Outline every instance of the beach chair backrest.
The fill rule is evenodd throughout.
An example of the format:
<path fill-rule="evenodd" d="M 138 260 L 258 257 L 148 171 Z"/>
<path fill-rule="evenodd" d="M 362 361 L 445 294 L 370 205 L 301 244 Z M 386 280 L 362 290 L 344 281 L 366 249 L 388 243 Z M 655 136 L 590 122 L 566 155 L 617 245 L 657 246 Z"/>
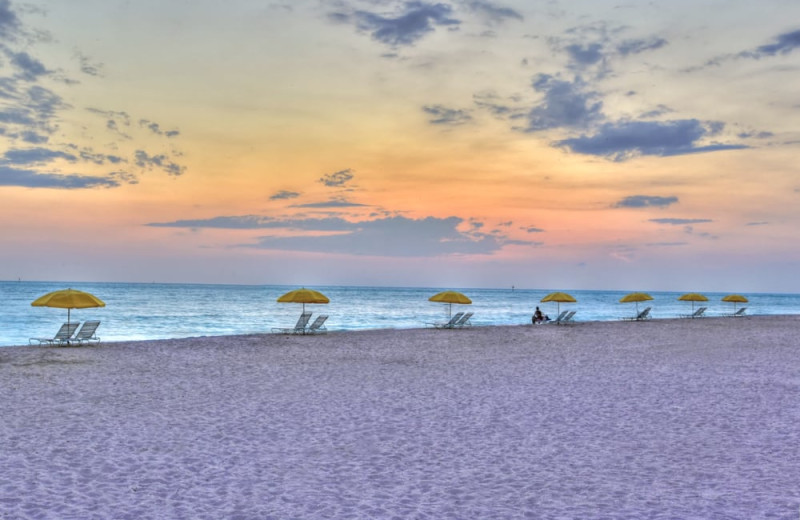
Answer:
<path fill-rule="evenodd" d="M 566 311 L 562 311 L 554 321 L 556 324 L 561 322 L 569 312 L 568 310 L 564 310 Z"/>
<path fill-rule="evenodd" d="M 321 328 L 327 319 L 329 315 L 319 315 L 311 325 L 309 328 L 309 331 L 315 331 Z"/>
<path fill-rule="evenodd" d="M 451 318 L 448 323 L 448 325 L 455 325 L 461 318 L 464 314 L 463 312 L 459 312 L 454 315 Z"/>
<path fill-rule="evenodd" d="M 98 327 L 99 327 L 100 321 L 85 321 L 75 337 L 76 340 L 80 340 L 89 339 L 93 338 Z"/>
<path fill-rule="evenodd" d="M 64 323 L 54 337 L 54 340 L 58 340 L 57 341 L 70 339 L 78 327 L 80 323 L 76 322 L 74 323 Z"/>
<path fill-rule="evenodd" d="M 641 312 L 637 317 L 638 320 L 642 320 L 647 319 L 651 310 L 651 307 L 647 307 L 642 311 Z"/>
<path fill-rule="evenodd" d="M 304 330 L 313 312 L 307 311 L 301 314 L 295 326 L 295 330 Z"/>
<path fill-rule="evenodd" d="M 466 325 L 474 314 L 473 312 L 467 312 L 456 322 L 456 326 L 462 327 Z"/>

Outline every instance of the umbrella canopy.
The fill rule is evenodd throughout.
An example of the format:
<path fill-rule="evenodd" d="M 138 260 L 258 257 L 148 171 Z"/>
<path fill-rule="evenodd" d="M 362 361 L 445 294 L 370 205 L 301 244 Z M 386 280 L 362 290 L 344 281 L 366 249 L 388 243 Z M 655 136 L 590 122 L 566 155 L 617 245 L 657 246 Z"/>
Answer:
<path fill-rule="evenodd" d="M 68 309 L 68 324 L 70 320 L 70 310 L 76 308 L 87 308 L 104 307 L 106 303 L 90 293 L 71 289 L 71 288 L 51 292 L 38 298 L 31 303 L 31 306 L 41 307 L 64 308 Z"/>
<path fill-rule="evenodd" d="M 305 304 L 326 304 L 330 302 L 329 298 L 323 294 L 315 290 L 304 288 L 303 288 L 290 291 L 278 298 L 276 302 L 283 303 L 299 303 L 303 304 L 303 313 L 304 311 Z"/>
<path fill-rule="evenodd" d="M 429 301 L 435 302 L 448 303 L 448 315 L 451 316 L 452 305 L 453 303 L 460 304 L 471 304 L 472 302 L 470 298 L 457 291 L 444 291 L 434 295 L 429 298 Z"/>
<path fill-rule="evenodd" d="M 636 312 L 638 316 L 638 302 L 647 301 L 653 300 L 652 296 L 646 293 L 642 292 L 634 292 L 626 295 L 618 301 L 621 303 L 625 303 L 636 302 Z"/>
<path fill-rule="evenodd" d="M 692 311 L 694 311 L 694 302 L 704 301 L 708 301 L 707 297 L 701 294 L 697 293 L 685 293 L 677 299 L 680 301 L 692 301 Z"/>
<path fill-rule="evenodd" d="M 547 295 L 540 300 L 542 302 L 557 302 L 558 313 L 560 314 L 560 303 L 576 303 L 577 301 L 575 298 L 568 294 L 563 292 L 554 292 Z"/>
<path fill-rule="evenodd" d="M 734 312 L 736 309 L 736 303 L 747 303 L 749 300 L 745 297 L 741 295 L 737 294 L 731 294 L 723 297 L 721 301 L 729 302 L 733 302 L 734 306 Z"/>

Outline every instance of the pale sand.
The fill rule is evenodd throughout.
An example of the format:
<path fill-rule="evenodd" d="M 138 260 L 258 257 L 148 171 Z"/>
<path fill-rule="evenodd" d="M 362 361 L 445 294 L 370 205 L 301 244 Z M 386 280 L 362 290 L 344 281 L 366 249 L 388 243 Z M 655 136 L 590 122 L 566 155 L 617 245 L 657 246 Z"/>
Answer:
<path fill-rule="evenodd" d="M 107 344 L 80 348 L 13 347 L 0 349 L 0 518 L 74 519 L 173 518 L 198 519 L 412 518 L 433 519 L 540 518 L 799 518 L 800 499 L 800 316 L 574 324 L 570 326 L 477 327 L 469 330 L 415 330 L 333 333 L 323 336 L 258 335 Z"/>

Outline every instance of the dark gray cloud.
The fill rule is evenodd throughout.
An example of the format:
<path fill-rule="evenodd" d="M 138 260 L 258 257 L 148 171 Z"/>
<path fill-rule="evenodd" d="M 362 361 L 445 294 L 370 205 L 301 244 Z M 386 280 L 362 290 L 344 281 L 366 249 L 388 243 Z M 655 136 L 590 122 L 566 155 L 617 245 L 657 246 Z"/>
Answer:
<path fill-rule="evenodd" d="M 532 86 L 534 90 L 544 95 L 542 102 L 531 110 L 528 115 L 529 124 L 527 130 L 534 131 L 565 127 L 574 128 L 585 128 L 594 122 L 603 118 L 601 101 L 594 101 L 600 96 L 597 92 L 588 90 L 586 85 L 578 78 L 571 82 L 546 74 L 539 74 L 533 78 Z"/>
<path fill-rule="evenodd" d="M 459 254 L 492 254 L 510 242 L 501 236 L 477 232 L 461 232 L 456 228 L 464 221 L 458 217 L 413 219 L 400 216 L 353 223 L 351 232 L 322 236 L 268 236 L 260 238 L 256 247 L 266 249 L 320 252 L 350 255 L 424 257 Z M 534 243 L 513 241 L 514 244 L 536 245 Z"/>
<path fill-rule="evenodd" d="M 57 159 L 63 159 L 70 162 L 76 162 L 78 158 L 74 155 L 59 151 L 52 150 L 44 148 L 31 148 L 29 149 L 14 149 L 6 151 L 0 163 L 16 165 L 25 165 L 42 164 L 50 162 Z"/>
<path fill-rule="evenodd" d="M 437 125 L 459 125 L 464 124 L 472 120 L 469 112 L 465 110 L 449 108 L 442 105 L 427 105 L 423 107 L 423 111 L 431 116 L 430 123 Z"/>
<path fill-rule="evenodd" d="M 149 129 L 153 134 L 169 137 L 174 137 L 179 135 L 181 133 L 177 130 L 163 130 L 158 123 L 144 119 L 139 119 L 139 126 Z"/>
<path fill-rule="evenodd" d="M 171 158 L 164 154 L 150 155 L 145 150 L 135 150 L 135 164 L 141 168 L 148 169 L 156 168 L 162 170 L 168 174 L 174 176 L 181 176 L 185 171 L 185 167 L 171 161 Z"/>
<path fill-rule="evenodd" d="M 269 197 L 269 200 L 286 200 L 296 198 L 300 196 L 300 193 L 286 190 L 282 190 L 274 194 Z"/>
<path fill-rule="evenodd" d="M 634 196 L 629 196 L 617 202 L 613 207 L 620 208 L 636 208 L 659 207 L 667 207 L 678 202 L 678 197 L 674 196 L 663 197 L 661 196 L 633 195 Z"/>
<path fill-rule="evenodd" d="M 324 175 L 319 181 L 326 186 L 331 187 L 342 187 L 353 179 L 354 175 L 352 168 L 347 169 Z"/>
<path fill-rule="evenodd" d="M 667 40 L 657 37 L 653 37 L 645 39 L 631 39 L 625 40 L 616 46 L 616 48 L 618 53 L 623 56 L 633 55 L 662 48 L 668 44 Z"/>
<path fill-rule="evenodd" d="M 488 1 L 476 0 L 467 0 L 464 5 L 470 10 L 490 24 L 499 24 L 509 20 L 523 21 L 524 17 L 517 11 L 511 8 L 498 6 Z"/>
<path fill-rule="evenodd" d="M 486 110 L 494 116 L 499 118 L 518 119 L 526 116 L 528 111 L 518 106 L 520 100 L 515 98 L 504 99 L 493 92 L 482 92 L 473 95 L 473 101 L 476 106 L 481 109 Z"/>
<path fill-rule="evenodd" d="M 357 10 L 352 12 L 342 11 L 333 12 L 329 14 L 330 19 L 338 22 L 354 24 L 358 30 L 369 33 L 373 39 L 391 47 L 410 46 L 429 33 L 433 32 L 437 26 L 452 27 L 458 26 L 461 22 L 451 17 L 452 9 L 450 5 L 442 3 L 433 4 L 419 1 L 411 1 L 402 3 L 402 7 L 398 12 L 384 15 L 362 10 Z"/>
<path fill-rule="evenodd" d="M 371 220 L 352 222 L 336 217 L 317 219 L 282 219 L 248 215 L 218 217 L 202 220 L 188 220 L 147 224 L 154 227 L 237 229 L 279 229 L 304 232 L 290 236 L 266 236 L 259 238 L 256 244 L 247 246 L 267 249 L 318 252 L 352 255 L 387 256 L 420 256 L 425 257 L 454 254 L 492 254 L 505 245 L 517 245 L 538 246 L 541 242 L 511 240 L 496 231 L 490 234 L 480 232 L 474 222 L 467 232 L 456 229 L 465 221 L 459 217 L 410 219 L 402 216 L 381 217 Z M 334 233 L 320 236 L 319 233 Z"/>
<path fill-rule="evenodd" d="M 146 224 L 152 227 L 167 227 L 200 229 L 204 228 L 249 230 L 258 229 L 281 229 L 328 232 L 341 231 L 353 231 L 355 227 L 353 223 L 337 217 L 319 219 L 315 218 L 299 219 L 282 219 L 253 215 L 246 215 L 242 216 L 221 216 L 208 219 L 182 220 L 167 222 Z"/>
<path fill-rule="evenodd" d="M 15 12 L 11 8 L 10 0 L 0 0 L 0 41 L 13 41 L 20 29 L 20 22 Z"/>
<path fill-rule="evenodd" d="M 587 66 L 594 65 L 600 62 L 604 59 L 603 46 L 598 43 L 589 43 L 585 44 L 577 43 L 566 45 L 565 50 L 572 61 L 582 66 Z"/>
<path fill-rule="evenodd" d="M 602 124 L 593 135 L 584 135 L 559 141 L 557 144 L 577 153 L 602 156 L 618 162 L 639 156 L 669 156 L 725 150 L 744 149 L 748 146 L 733 144 L 713 144 L 703 145 L 699 144 L 702 139 L 718 134 L 722 127 L 720 122 L 702 122 L 694 119 L 658 122 L 654 121 L 626 121 Z"/>
<path fill-rule="evenodd" d="M 348 201 L 344 199 L 331 199 L 333 200 L 310 203 L 292 205 L 293 208 L 315 208 L 319 209 L 330 208 L 338 208 L 361 207 L 365 207 L 368 205 Z"/>
<path fill-rule="evenodd" d="M 655 219 L 651 219 L 648 221 L 660 224 L 673 225 L 686 225 L 704 223 L 709 223 L 714 221 L 710 219 L 696 219 L 674 218 L 657 218 Z"/>
<path fill-rule="evenodd" d="M 540 228 L 536 227 L 526 227 L 528 228 L 523 228 L 526 232 L 531 233 L 540 233 L 544 232 L 544 230 Z"/>
<path fill-rule="evenodd" d="M 763 57 L 768 57 L 789 54 L 800 47 L 800 30 L 796 30 L 778 35 L 773 43 L 762 45 L 753 50 L 741 52 L 739 56 L 749 58 L 759 59 Z"/>
<path fill-rule="evenodd" d="M 757 222 L 749 222 L 745 225 L 748 226 L 763 226 L 771 224 L 767 221 L 759 221 Z"/>
<path fill-rule="evenodd" d="M 65 175 L 49 173 L 39 173 L 0 165 L 0 186 L 11 186 L 33 188 L 72 189 L 107 188 L 118 187 L 119 182 L 113 178 L 107 177 L 73 175 Z"/>
<path fill-rule="evenodd" d="M 31 82 L 35 81 L 41 76 L 51 73 L 41 62 L 32 57 L 27 52 L 16 52 L 6 51 L 12 65 L 14 65 L 18 71 L 18 77 L 25 81 Z"/>

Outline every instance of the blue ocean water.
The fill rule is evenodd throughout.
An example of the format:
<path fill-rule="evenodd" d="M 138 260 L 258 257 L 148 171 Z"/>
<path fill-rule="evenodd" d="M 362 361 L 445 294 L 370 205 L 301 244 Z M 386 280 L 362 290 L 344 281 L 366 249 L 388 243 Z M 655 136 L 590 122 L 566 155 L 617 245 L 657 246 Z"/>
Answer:
<path fill-rule="evenodd" d="M 301 305 L 276 303 L 278 296 L 297 287 L 228 285 L 112 283 L 0 282 L 3 306 L 0 310 L 0 346 L 25 345 L 30 337 L 51 337 L 67 317 L 67 310 L 30 306 L 31 301 L 48 292 L 69 287 L 90 292 L 106 302 L 105 308 L 76 309 L 71 311 L 72 322 L 98 318 L 102 322 L 97 334 L 105 341 L 162 339 L 271 332 L 272 327 L 293 327 L 301 311 Z M 329 330 L 350 330 L 424 327 L 427 323 L 444 321 L 449 310 L 446 304 L 428 302 L 428 298 L 443 288 L 357 287 L 326 286 L 313 288 L 326 294 L 331 300 L 330 304 L 306 306 L 316 314 L 330 315 L 326 325 Z M 557 313 L 556 303 L 538 303 L 551 290 L 507 289 L 457 289 L 472 298 L 473 304 L 468 306 L 453 305 L 453 312 L 467 309 L 474 312 L 473 325 L 508 325 L 528 323 L 537 304 L 553 318 Z M 586 291 L 565 289 L 578 300 L 572 304 L 561 304 L 562 310 L 567 308 L 578 311 L 575 317 L 578 321 L 616 320 L 634 314 L 636 305 L 617 303 L 628 291 Z M 748 314 L 800 314 L 800 294 L 748 294 Z M 679 292 L 649 292 L 655 299 L 638 306 L 652 306 L 652 318 L 673 318 L 691 311 L 691 303 L 678 301 Z M 725 293 L 703 293 L 709 298 L 707 316 L 732 313 L 734 304 L 719 301 Z"/>

